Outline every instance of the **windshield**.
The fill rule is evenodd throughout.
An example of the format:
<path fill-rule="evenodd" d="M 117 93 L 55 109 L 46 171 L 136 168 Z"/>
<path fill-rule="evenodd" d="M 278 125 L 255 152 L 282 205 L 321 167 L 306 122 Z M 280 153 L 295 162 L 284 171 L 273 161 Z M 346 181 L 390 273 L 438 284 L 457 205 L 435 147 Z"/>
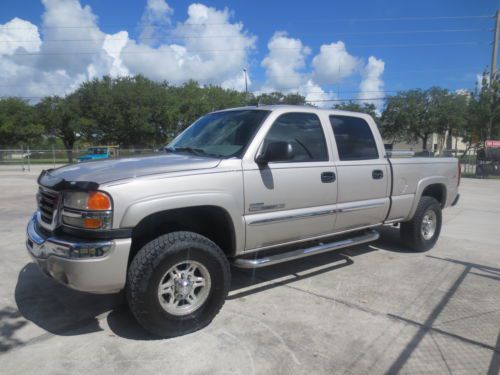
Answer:
<path fill-rule="evenodd" d="M 233 111 L 228 111 L 212 113 L 202 117 L 195 122 L 168 145 L 167 151 L 174 152 L 188 152 L 203 155 L 222 157 L 241 157 L 244 150 L 264 120 L 270 112 L 263 110 L 237 110 Z"/>
<path fill-rule="evenodd" d="M 89 154 L 99 155 L 102 154 L 106 154 L 107 149 L 103 148 L 89 148 L 88 151 Z"/>

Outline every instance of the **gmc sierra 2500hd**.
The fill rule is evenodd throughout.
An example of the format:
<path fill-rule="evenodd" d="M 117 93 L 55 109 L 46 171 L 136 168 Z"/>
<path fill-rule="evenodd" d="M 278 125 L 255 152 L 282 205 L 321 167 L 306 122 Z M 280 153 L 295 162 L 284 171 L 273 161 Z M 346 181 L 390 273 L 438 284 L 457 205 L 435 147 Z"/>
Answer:
<path fill-rule="evenodd" d="M 256 268 L 376 240 L 379 234 L 373 228 L 389 223 L 400 223 L 402 240 L 414 251 L 429 250 L 441 234 L 442 209 L 457 203 L 460 174 L 458 160 L 453 158 L 391 158 L 384 149 L 383 141 L 372 118 L 366 114 L 292 106 L 259 106 L 216 111 L 200 118 L 167 146 L 165 155 L 90 162 L 45 171 L 39 176 L 38 208 L 27 226 L 27 246 L 29 253 L 45 274 L 70 288 L 93 293 L 112 293 L 124 289 L 132 312 L 141 325 L 154 334 L 169 337 L 194 331 L 208 325 L 224 304 L 230 285 L 230 263 L 237 267 Z"/>

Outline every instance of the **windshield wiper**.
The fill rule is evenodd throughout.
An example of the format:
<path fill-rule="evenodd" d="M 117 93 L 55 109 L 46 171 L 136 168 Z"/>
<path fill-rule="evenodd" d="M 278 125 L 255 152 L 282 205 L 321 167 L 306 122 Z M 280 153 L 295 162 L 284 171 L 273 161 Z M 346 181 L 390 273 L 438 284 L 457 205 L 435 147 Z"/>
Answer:
<path fill-rule="evenodd" d="M 225 158 L 225 156 L 216 154 L 208 153 L 204 150 L 200 148 L 186 147 L 169 147 L 165 149 L 168 152 L 186 152 L 199 156 L 205 156 L 219 158 Z"/>

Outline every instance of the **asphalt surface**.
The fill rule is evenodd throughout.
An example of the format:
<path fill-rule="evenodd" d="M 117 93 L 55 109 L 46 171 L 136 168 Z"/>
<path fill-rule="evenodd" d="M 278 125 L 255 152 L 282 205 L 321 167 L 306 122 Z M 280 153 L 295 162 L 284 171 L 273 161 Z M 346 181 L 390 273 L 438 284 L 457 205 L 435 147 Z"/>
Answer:
<path fill-rule="evenodd" d="M 411 253 L 401 246 L 397 229 L 391 227 L 383 228 L 381 239 L 375 243 L 279 265 L 254 272 L 233 270 L 233 283 L 229 297 L 221 312 L 207 328 L 184 337 L 162 340 L 149 336 L 135 322 L 125 306 L 121 295 L 97 296 L 71 291 L 42 275 L 25 252 L 25 225 L 34 208 L 37 171 L 0 170 L 0 255 L 0 373 L 5 374 L 104 374 L 108 373 L 135 374 L 379 374 L 387 373 L 499 374 L 500 365 L 500 180 L 462 180 L 460 204 L 445 211 L 442 235 L 435 248 L 425 253 Z"/>

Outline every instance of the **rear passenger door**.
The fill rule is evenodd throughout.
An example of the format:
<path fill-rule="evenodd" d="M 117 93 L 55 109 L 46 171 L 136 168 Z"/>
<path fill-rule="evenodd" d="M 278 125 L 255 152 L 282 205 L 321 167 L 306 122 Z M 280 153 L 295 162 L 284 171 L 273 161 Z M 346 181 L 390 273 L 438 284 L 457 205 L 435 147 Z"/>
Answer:
<path fill-rule="evenodd" d="M 265 147 L 267 142 L 290 142 L 294 151 L 294 159 L 284 162 L 271 162 L 264 166 L 255 163 L 256 150 L 252 151 L 243 161 L 244 190 L 245 200 L 246 250 L 269 247 L 332 233 L 334 229 L 335 211 L 337 192 L 335 167 L 331 159 L 323 127 L 318 116 L 314 113 L 290 112 L 279 115 L 268 129 L 259 147 Z"/>
<path fill-rule="evenodd" d="M 378 148 L 373 131 L 367 121 L 361 117 L 338 115 L 330 115 L 329 120 L 333 131 L 338 154 L 337 170 L 338 178 L 338 210 L 335 231 L 343 231 L 376 224 L 383 222 L 389 209 L 389 192 L 390 170 L 382 149 Z"/>

